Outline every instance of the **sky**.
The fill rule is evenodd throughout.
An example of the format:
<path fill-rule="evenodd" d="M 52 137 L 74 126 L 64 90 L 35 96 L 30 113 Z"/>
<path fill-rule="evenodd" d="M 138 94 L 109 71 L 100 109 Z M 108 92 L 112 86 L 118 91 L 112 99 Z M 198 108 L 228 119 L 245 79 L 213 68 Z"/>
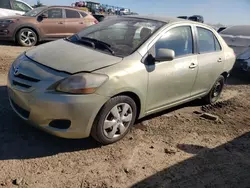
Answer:
<path fill-rule="evenodd" d="M 94 0 L 101 3 L 116 6 L 127 8 L 131 8 L 131 11 L 136 12 L 142 15 L 150 15 L 171 16 L 175 17 L 179 16 L 203 15 L 204 19 L 206 23 L 216 24 L 220 23 L 224 25 L 231 25 L 250 24 L 250 0 L 118 0 Z M 42 4 L 49 5 L 69 5 L 78 0 L 40 0 Z M 36 3 L 36 0 L 22 0 L 32 5 Z"/>

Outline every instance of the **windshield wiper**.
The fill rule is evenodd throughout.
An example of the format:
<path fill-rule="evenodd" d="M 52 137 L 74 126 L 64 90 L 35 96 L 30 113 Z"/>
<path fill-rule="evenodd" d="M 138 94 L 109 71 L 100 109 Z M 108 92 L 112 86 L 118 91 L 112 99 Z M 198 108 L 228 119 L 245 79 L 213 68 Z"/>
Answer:
<path fill-rule="evenodd" d="M 111 45 L 102 41 L 96 39 L 85 37 L 81 37 L 81 40 L 88 41 L 94 43 L 94 44 L 93 48 L 97 47 L 94 45 L 97 44 L 97 43 L 101 45 L 107 49 L 112 55 L 116 55 L 115 54 L 114 50 L 112 50 Z"/>

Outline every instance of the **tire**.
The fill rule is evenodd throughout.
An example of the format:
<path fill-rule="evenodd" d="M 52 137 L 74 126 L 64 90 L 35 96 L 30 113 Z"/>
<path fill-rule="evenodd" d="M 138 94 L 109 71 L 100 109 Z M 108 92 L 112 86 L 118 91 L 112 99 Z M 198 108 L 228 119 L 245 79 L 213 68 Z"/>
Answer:
<path fill-rule="evenodd" d="M 32 29 L 26 28 L 21 29 L 19 32 L 18 32 L 16 37 L 17 41 L 20 46 L 29 47 L 31 47 L 37 44 L 38 38 L 37 34 Z"/>
<path fill-rule="evenodd" d="M 209 104 L 213 104 L 213 103 L 217 102 L 217 101 L 220 97 L 222 91 L 225 83 L 225 79 L 224 76 L 220 75 L 218 79 L 216 81 L 209 93 L 204 97 L 205 102 Z"/>
<path fill-rule="evenodd" d="M 123 138 L 129 131 L 129 130 L 134 123 L 136 118 L 137 110 L 136 104 L 135 104 L 134 100 L 127 96 L 117 96 L 115 97 L 110 99 L 102 108 L 96 117 L 91 132 L 92 137 L 99 142 L 104 145 L 111 144 Z M 123 117 L 123 109 L 125 113 L 126 112 Z M 118 114 L 116 113 L 114 112 L 118 112 Z"/>

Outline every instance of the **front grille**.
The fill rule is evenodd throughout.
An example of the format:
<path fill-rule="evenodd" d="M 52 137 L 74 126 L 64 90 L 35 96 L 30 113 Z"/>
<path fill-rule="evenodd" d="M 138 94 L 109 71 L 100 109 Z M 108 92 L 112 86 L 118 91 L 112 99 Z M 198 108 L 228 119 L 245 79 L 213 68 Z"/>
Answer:
<path fill-rule="evenodd" d="M 11 102 L 16 111 L 23 117 L 27 119 L 29 118 L 30 112 L 22 108 L 18 105 L 11 99 Z"/>
<path fill-rule="evenodd" d="M 32 87 L 31 86 L 18 82 L 14 80 L 13 81 L 13 85 L 23 87 L 28 89 Z"/>
<path fill-rule="evenodd" d="M 31 88 L 35 86 L 33 85 L 37 83 L 40 82 L 40 80 L 36 78 L 22 74 L 23 73 L 18 72 L 18 74 L 15 74 L 15 71 L 13 67 L 12 71 L 13 77 L 12 83 L 14 86 L 18 86 L 19 88 L 23 88 L 24 90 L 26 89 L 30 89 L 28 90 L 33 89 Z"/>
<path fill-rule="evenodd" d="M 17 74 L 19 75 L 15 75 L 15 77 L 25 80 L 32 82 L 38 82 L 41 80 L 34 78 L 21 74 Z"/>

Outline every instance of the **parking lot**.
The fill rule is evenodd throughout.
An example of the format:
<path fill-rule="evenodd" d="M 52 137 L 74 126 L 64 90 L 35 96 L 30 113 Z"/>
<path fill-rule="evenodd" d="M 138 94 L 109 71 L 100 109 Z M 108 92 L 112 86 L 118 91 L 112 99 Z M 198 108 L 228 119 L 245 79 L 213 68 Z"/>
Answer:
<path fill-rule="evenodd" d="M 10 43 L 1 43 L 0 48 L 0 137 L 0 186 L 5 187 L 54 187 L 177 187 L 247 187 L 250 183 L 250 118 L 249 113 L 250 103 L 249 99 L 250 93 L 250 80 L 244 76 L 239 78 L 231 77 L 229 80 L 220 102 L 212 106 L 202 106 L 201 102 L 197 101 L 148 117 L 137 123 L 129 134 L 122 140 L 117 143 L 107 146 L 100 146 L 91 138 L 79 140 L 67 140 L 54 137 L 29 126 L 18 118 L 11 109 L 9 105 L 6 87 L 6 76 L 10 65 L 17 56 L 28 48 L 18 47 Z M 218 116 L 216 120 L 200 117 L 205 112 Z"/>

